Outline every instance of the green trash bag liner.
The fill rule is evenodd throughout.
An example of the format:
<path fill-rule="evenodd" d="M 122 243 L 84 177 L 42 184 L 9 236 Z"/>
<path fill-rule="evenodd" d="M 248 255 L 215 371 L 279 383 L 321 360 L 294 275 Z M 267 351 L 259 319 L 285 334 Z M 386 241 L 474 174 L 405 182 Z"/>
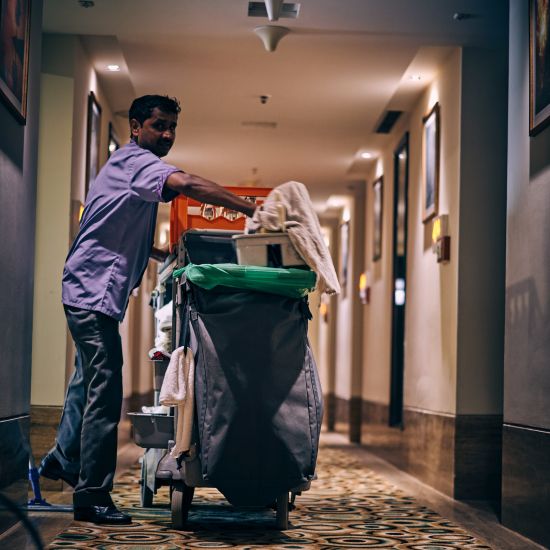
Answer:
<path fill-rule="evenodd" d="M 200 287 L 209 290 L 217 286 L 223 286 L 227 287 L 271 293 L 293 298 L 302 298 L 315 288 L 316 275 L 313 271 L 293 268 L 276 268 L 231 264 L 203 264 L 197 265 L 189 264 L 173 272 L 173 277 L 178 278 L 183 272 L 191 282 Z"/>

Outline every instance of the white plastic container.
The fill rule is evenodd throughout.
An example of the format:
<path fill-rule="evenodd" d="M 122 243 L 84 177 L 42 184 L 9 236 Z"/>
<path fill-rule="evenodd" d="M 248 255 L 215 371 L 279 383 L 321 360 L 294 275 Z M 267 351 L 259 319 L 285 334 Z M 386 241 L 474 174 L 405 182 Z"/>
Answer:
<path fill-rule="evenodd" d="M 293 246 L 287 233 L 259 233 L 247 235 L 236 235 L 233 237 L 236 248 L 238 263 L 241 265 L 248 265 L 276 267 L 289 267 L 302 266 L 307 265 Z"/>

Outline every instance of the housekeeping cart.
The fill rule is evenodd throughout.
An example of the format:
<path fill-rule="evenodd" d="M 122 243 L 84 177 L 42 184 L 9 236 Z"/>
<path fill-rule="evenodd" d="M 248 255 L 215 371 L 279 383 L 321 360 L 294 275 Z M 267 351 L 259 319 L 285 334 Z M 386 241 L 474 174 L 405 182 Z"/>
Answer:
<path fill-rule="evenodd" d="M 169 485 L 173 528 L 184 528 L 196 487 L 215 487 L 235 506 L 274 508 L 277 529 L 287 529 L 289 513 L 298 494 L 308 489 L 314 478 L 322 416 L 322 396 L 316 368 L 307 337 L 307 324 L 310 317 L 306 293 L 315 286 L 315 276 L 288 247 L 288 240 L 278 235 L 242 240 L 242 231 L 233 230 L 203 229 L 184 231 L 177 244 L 178 261 L 173 273 L 173 347 L 190 349 L 194 359 L 194 410 L 190 448 L 176 459 L 170 455 L 178 420 L 177 408 L 159 420 L 136 415 L 132 418 L 136 443 L 146 447 L 162 449 L 162 456 L 152 474 L 153 483 L 148 486 L 154 490 L 160 485 Z M 226 223 L 232 217 L 208 210 L 202 213 Z M 298 267 L 270 267 L 284 264 L 291 257 Z M 261 266 L 242 265 L 248 256 Z"/>
<path fill-rule="evenodd" d="M 182 236 L 185 267 L 174 271 L 176 345 L 191 348 L 195 362 L 195 409 L 193 443 L 189 452 L 179 460 L 179 469 L 174 472 L 171 503 L 173 526 L 182 527 L 185 523 L 195 487 L 206 486 L 217 488 L 232 505 L 263 508 L 275 505 L 277 528 L 287 529 L 289 506 L 299 493 L 308 489 L 314 477 L 322 414 L 322 398 L 317 372 L 307 338 L 307 324 L 310 317 L 306 295 L 315 284 L 315 274 L 308 270 L 246 266 L 233 263 L 195 264 L 196 259 L 203 259 L 213 234 L 197 231 Z M 231 235 L 217 235 L 216 246 L 218 258 L 225 242 L 228 256 L 234 253 Z"/>

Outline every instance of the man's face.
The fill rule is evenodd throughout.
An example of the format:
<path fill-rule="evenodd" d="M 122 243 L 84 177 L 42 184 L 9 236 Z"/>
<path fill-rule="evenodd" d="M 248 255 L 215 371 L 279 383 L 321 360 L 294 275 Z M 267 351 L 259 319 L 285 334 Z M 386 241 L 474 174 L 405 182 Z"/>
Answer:
<path fill-rule="evenodd" d="M 149 150 L 159 157 L 162 157 L 168 154 L 175 140 L 175 134 L 177 123 L 177 114 L 164 112 L 155 107 L 151 113 L 151 117 L 145 120 L 142 125 L 135 119 L 131 119 L 131 133 L 136 142 L 143 148 Z"/>

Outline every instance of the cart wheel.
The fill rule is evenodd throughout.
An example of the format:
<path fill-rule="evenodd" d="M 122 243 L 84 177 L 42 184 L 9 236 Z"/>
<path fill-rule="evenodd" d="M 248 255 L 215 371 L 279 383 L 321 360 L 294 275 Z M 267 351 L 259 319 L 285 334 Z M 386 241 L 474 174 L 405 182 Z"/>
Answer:
<path fill-rule="evenodd" d="M 141 480 L 140 478 L 141 489 L 140 495 L 141 501 L 141 506 L 145 508 L 147 507 L 151 507 L 153 503 L 153 497 L 154 493 L 147 485 L 147 469 L 145 457 L 144 458 L 141 467 Z"/>
<path fill-rule="evenodd" d="M 288 529 L 289 509 L 289 497 L 287 491 L 277 497 L 276 504 L 276 528 L 279 530 L 284 530 Z"/>
<path fill-rule="evenodd" d="M 171 497 L 171 507 L 172 527 L 175 529 L 183 529 L 187 521 L 189 511 L 194 493 L 194 487 L 189 487 L 183 483 L 179 483 L 173 486 Z"/>

